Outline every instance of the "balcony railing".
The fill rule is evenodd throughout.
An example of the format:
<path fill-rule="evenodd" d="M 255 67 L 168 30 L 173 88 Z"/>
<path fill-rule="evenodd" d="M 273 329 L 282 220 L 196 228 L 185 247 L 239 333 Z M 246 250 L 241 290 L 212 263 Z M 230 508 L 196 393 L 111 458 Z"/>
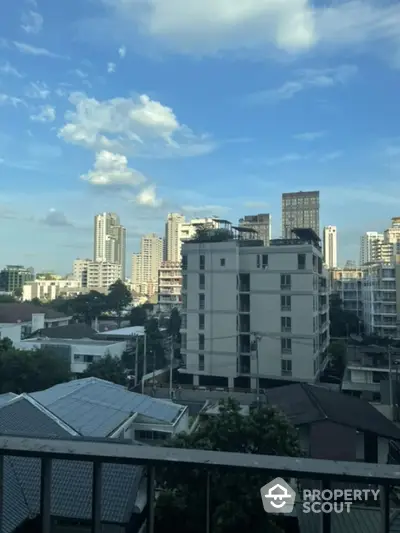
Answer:
<path fill-rule="evenodd" d="M 209 531 L 210 519 L 210 478 L 216 470 L 237 471 L 245 471 L 250 474 L 265 474 L 266 482 L 272 477 L 278 477 L 295 479 L 318 480 L 324 490 L 330 489 L 333 483 L 340 482 L 380 486 L 381 526 L 380 533 L 390 533 L 390 491 L 392 487 L 400 485 L 398 470 L 394 465 L 380 465 L 369 463 L 357 463 L 239 453 L 218 452 L 133 445 L 129 442 L 125 443 L 116 441 L 92 440 L 73 438 L 66 440 L 0 436 L 0 458 L 1 488 L 3 483 L 3 462 L 5 456 L 31 457 L 41 459 L 40 513 L 42 533 L 50 533 L 52 525 L 51 509 L 52 467 L 52 460 L 86 461 L 93 464 L 92 485 L 91 532 L 100 533 L 102 529 L 102 468 L 104 463 L 134 465 L 143 465 L 147 470 L 147 488 L 146 529 L 147 533 L 154 533 L 155 519 L 155 510 L 156 468 L 170 465 L 176 468 L 191 469 L 203 469 L 207 474 L 205 481 L 206 504 L 204 510 L 205 531 Z M 318 533 L 331 533 L 331 514 L 322 514 Z"/>

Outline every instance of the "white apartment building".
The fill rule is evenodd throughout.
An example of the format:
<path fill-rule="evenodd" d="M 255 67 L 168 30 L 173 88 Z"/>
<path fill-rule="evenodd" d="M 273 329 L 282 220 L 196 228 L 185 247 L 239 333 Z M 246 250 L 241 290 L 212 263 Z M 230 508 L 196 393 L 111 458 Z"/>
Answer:
<path fill-rule="evenodd" d="M 158 281 L 158 272 L 163 259 L 163 248 L 164 246 L 163 239 L 154 233 L 143 236 L 141 240 L 140 254 L 133 254 L 132 259 L 132 289 L 141 294 L 145 291 L 147 295 L 152 296 L 157 291 Z"/>
<path fill-rule="evenodd" d="M 87 277 L 88 265 L 93 261 L 90 259 L 79 259 L 79 258 L 73 261 L 73 278 L 79 283 L 81 287 L 87 287 Z"/>
<path fill-rule="evenodd" d="M 176 213 L 169 213 L 167 219 L 165 227 L 165 260 L 169 262 L 180 262 L 181 246 L 181 227 L 185 222 L 185 218 L 183 215 Z"/>
<path fill-rule="evenodd" d="M 120 223 L 119 217 L 114 213 L 102 213 L 94 217 L 94 253 L 93 260 L 96 262 L 104 262 L 120 264 L 122 268 L 122 280 L 125 280 L 126 245 L 126 229 Z"/>
<path fill-rule="evenodd" d="M 87 289 L 107 289 L 114 283 L 119 280 L 122 280 L 122 266 L 121 264 L 105 262 L 93 262 L 88 263 L 87 276 Z"/>
<path fill-rule="evenodd" d="M 269 247 L 258 246 L 252 241 L 233 237 L 222 242 L 190 242 L 183 245 L 182 256 L 183 279 L 182 290 L 182 342 L 181 351 L 186 361 L 185 368 L 181 371 L 192 376 L 194 385 L 206 385 L 216 378 L 220 386 L 235 386 L 255 389 L 258 376 L 262 388 L 267 379 L 315 381 L 326 362 L 326 351 L 329 341 L 329 328 L 327 274 L 323 268 L 322 253 L 315 233 L 305 229 L 298 240 L 272 240 Z"/>
<path fill-rule="evenodd" d="M 361 266 L 368 263 L 377 261 L 379 257 L 380 251 L 380 246 L 384 239 L 384 235 L 381 233 L 373 231 L 375 232 L 367 232 L 361 237 L 360 242 L 360 264 Z"/>
<path fill-rule="evenodd" d="M 363 270 L 359 268 L 330 269 L 330 275 L 331 279 L 330 286 L 332 292 L 338 294 L 343 306 L 343 310 L 356 313 L 359 318 L 363 320 L 363 292 L 362 288 L 363 278 Z"/>
<path fill-rule="evenodd" d="M 79 281 L 75 279 L 56 279 L 52 280 L 36 279 L 38 280 L 25 284 L 23 287 L 23 292 L 22 297 L 23 301 L 29 301 L 35 298 L 51 301 L 63 294 L 69 293 L 75 289 L 79 291 L 81 285 Z"/>
<path fill-rule="evenodd" d="M 176 307 L 180 308 L 181 304 L 182 280 L 181 262 L 174 262 L 166 261 L 161 264 L 158 274 L 158 304 L 160 312 L 169 313 Z"/>
<path fill-rule="evenodd" d="M 336 226 L 325 226 L 323 232 L 323 249 L 324 265 L 329 269 L 337 267 L 337 230 Z"/>
<path fill-rule="evenodd" d="M 380 263 L 365 267 L 362 289 L 363 311 L 363 318 L 366 334 L 390 337 L 395 337 L 399 336 L 399 325 L 400 291 L 396 290 L 400 287 L 400 264 L 390 265 Z"/>

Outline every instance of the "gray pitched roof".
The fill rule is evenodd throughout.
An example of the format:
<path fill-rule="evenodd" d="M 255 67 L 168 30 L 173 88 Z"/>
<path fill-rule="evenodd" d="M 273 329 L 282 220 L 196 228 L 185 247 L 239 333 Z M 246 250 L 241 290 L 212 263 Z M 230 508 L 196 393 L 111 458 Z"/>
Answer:
<path fill-rule="evenodd" d="M 60 319 L 67 318 L 67 315 L 47 307 L 44 307 L 27 302 L 16 303 L 0 303 L 0 323 L 17 323 L 18 321 L 25 322 L 30 322 L 32 319 L 32 314 L 39 313 L 44 313 L 46 319 Z"/>
<path fill-rule="evenodd" d="M 64 326 L 60 326 L 48 328 L 41 329 L 34 332 L 28 337 L 30 338 L 39 337 L 37 336 L 45 337 L 53 339 L 89 339 L 93 338 L 97 335 L 97 331 L 89 326 L 85 324 L 75 323 Z"/>
<path fill-rule="evenodd" d="M 20 457 L 6 457 L 4 468 L 4 509 L 1 533 L 10 533 L 28 517 L 33 517 L 39 513 L 40 483 L 40 460 Z M 66 518 L 91 519 L 91 500 L 92 464 L 84 462 L 54 460 L 52 471 L 52 515 Z M 0 433 L 59 438 L 74 438 L 75 431 L 27 395 L 22 395 L 0 406 Z M 103 522 L 124 523 L 128 521 L 132 512 L 136 496 L 143 473 L 142 467 L 106 464 L 103 468 L 102 511 Z"/>
<path fill-rule="evenodd" d="M 126 420 L 135 413 L 167 423 L 173 423 L 185 407 L 183 406 L 129 391 L 124 387 L 96 378 L 85 378 L 57 385 L 49 389 L 31 394 L 31 396 L 45 406 L 58 417 L 65 421 L 84 436 L 105 437 L 110 435 L 114 431 Z"/>
<path fill-rule="evenodd" d="M 5 393 L 0 395 L 0 406 L 6 403 L 12 399 L 17 396 L 17 395 L 11 392 L 7 393 Z"/>
<path fill-rule="evenodd" d="M 400 429 L 365 400 L 317 386 L 302 383 L 289 385 L 266 390 L 266 395 L 268 402 L 282 410 L 296 426 L 324 420 L 329 420 L 335 423 L 353 428 L 363 432 L 370 432 L 389 439 L 400 440 Z"/>

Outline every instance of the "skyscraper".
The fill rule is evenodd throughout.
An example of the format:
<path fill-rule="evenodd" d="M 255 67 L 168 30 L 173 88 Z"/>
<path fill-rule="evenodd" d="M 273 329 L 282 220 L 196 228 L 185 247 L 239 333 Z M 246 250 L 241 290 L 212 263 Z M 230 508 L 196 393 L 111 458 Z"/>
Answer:
<path fill-rule="evenodd" d="M 168 215 L 165 227 L 165 247 L 164 260 L 172 262 L 180 262 L 181 258 L 181 231 L 182 225 L 185 221 L 185 217 L 183 215 L 176 213 L 170 213 Z"/>
<path fill-rule="evenodd" d="M 292 230 L 299 228 L 309 228 L 315 231 L 318 236 L 320 231 L 319 212 L 320 203 L 319 198 L 319 191 L 311 191 L 307 192 L 300 191 L 300 192 L 282 193 L 282 237 L 288 239 L 292 238 Z"/>
<path fill-rule="evenodd" d="M 94 262 L 104 262 L 115 263 L 121 265 L 123 281 L 125 278 L 126 247 L 126 229 L 120 225 L 119 217 L 114 213 L 102 213 L 95 216 L 94 223 Z"/>
<path fill-rule="evenodd" d="M 147 285 L 151 284 L 155 290 L 158 284 L 158 272 L 163 259 L 163 239 L 154 233 L 142 237 L 141 242 L 140 253 L 132 255 L 132 282 L 134 290 L 138 292 L 147 293 L 146 286 Z"/>
<path fill-rule="evenodd" d="M 360 243 L 360 265 L 363 265 L 367 263 L 380 260 L 381 254 L 381 249 L 384 238 L 383 233 L 379 233 L 375 231 L 371 232 L 367 232 L 361 236 Z"/>
<path fill-rule="evenodd" d="M 263 241 L 265 246 L 268 246 L 271 238 L 271 214 L 259 214 L 257 215 L 251 215 L 245 216 L 239 220 L 239 226 L 254 229 L 258 233 L 253 237 Z"/>
<path fill-rule="evenodd" d="M 325 226 L 323 232 L 323 247 L 324 263 L 327 268 L 337 268 L 337 230 L 336 226 Z"/>

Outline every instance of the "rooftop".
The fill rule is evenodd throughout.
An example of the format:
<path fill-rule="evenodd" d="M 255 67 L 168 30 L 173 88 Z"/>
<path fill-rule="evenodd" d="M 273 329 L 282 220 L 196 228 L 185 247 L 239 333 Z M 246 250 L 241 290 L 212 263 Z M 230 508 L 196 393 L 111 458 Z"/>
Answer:
<path fill-rule="evenodd" d="M 21 303 L 0 303 L 0 323 L 7 323 L 30 322 L 32 319 L 32 314 L 45 314 L 46 320 L 69 318 L 64 314 L 50 308 L 41 306 L 26 302 Z"/>
<path fill-rule="evenodd" d="M 41 329 L 34 332 L 29 337 L 35 337 L 39 336 L 43 337 L 63 339 L 82 339 L 86 338 L 89 339 L 96 335 L 97 331 L 89 326 L 85 324 L 78 323 L 75 323 L 64 326 L 60 326 L 48 328 Z"/>
<path fill-rule="evenodd" d="M 122 336 L 120 337 L 129 336 L 143 336 L 144 334 L 144 326 L 129 326 L 131 327 L 118 328 L 120 329 L 106 330 L 99 333 L 98 334 L 98 335 L 107 336 Z"/>
<path fill-rule="evenodd" d="M 130 417 L 136 413 L 172 425 L 186 407 L 177 404 L 129 391 L 124 387 L 96 378 L 85 378 L 57 385 L 49 389 L 31 394 L 32 397 L 81 434 L 85 436 L 106 437 L 113 433 Z"/>
<path fill-rule="evenodd" d="M 71 344 L 85 346 L 109 346 L 121 341 L 113 340 L 101 340 L 85 339 L 81 339 L 49 338 L 42 336 L 35 336 L 21 341 L 21 344 L 27 343 L 40 342 L 50 345 Z"/>

